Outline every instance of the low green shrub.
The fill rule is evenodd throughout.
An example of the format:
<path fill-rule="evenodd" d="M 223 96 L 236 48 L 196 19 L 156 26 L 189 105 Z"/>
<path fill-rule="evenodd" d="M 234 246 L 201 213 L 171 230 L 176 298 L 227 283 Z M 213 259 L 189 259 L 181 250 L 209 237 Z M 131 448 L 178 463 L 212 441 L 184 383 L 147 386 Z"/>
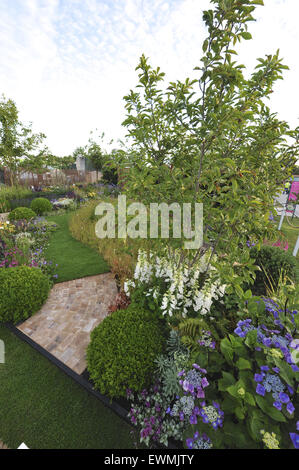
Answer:
<path fill-rule="evenodd" d="M 47 276 L 42 273 L 39 268 L 33 268 L 26 266 L 19 266 L 14 268 L 0 269 L 0 322 L 10 322 L 17 323 L 28 318 L 38 311 L 46 300 L 50 289 L 50 282 Z"/>
<path fill-rule="evenodd" d="M 36 213 L 33 210 L 26 207 L 19 207 L 10 212 L 10 213 L 8 217 L 9 221 L 11 222 L 19 220 L 29 220 L 35 217 L 36 217 Z"/>
<path fill-rule="evenodd" d="M 32 201 L 30 207 L 35 213 L 41 216 L 42 215 L 47 212 L 50 212 L 52 209 L 52 205 L 50 201 L 48 199 L 44 198 L 40 197 L 42 198 L 37 198 Z"/>
<path fill-rule="evenodd" d="M 262 271 L 256 271 L 256 278 L 254 283 L 250 290 L 257 295 L 262 295 L 267 294 L 267 288 L 273 287 L 274 290 L 278 287 L 281 271 L 292 280 L 294 280 L 296 275 L 296 262 L 294 257 L 289 253 L 277 247 L 273 246 L 263 245 L 259 251 L 255 247 L 251 249 L 250 256 L 255 259 L 256 265 L 260 267 Z"/>
<path fill-rule="evenodd" d="M 91 342 L 88 347 L 87 356 L 89 373 L 96 387 L 101 393 L 109 395 L 110 397 L 125 396 L 128 388 L 137 392 L 150 384 L 155 368 L 155 358 L 163 352 L 167 334 L 167 328 L 163 319 L 159 317 L 155 313 L 139 309 L 136 305 L 132 304 L 127 310 L 118 310 L 107 317 L 93 331 L 91 335 Z"/>

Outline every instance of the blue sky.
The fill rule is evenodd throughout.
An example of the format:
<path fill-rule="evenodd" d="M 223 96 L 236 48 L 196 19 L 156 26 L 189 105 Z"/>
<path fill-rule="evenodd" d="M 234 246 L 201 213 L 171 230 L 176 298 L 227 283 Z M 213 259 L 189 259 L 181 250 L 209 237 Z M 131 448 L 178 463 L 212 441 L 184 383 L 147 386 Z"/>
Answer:
<path fill-rule="evenodd" d="M 124 138 L 125 130 L 120 126 L 125 116 L 123 96 L 138 83 L 135 68 L 142 53 L 149 57 L 153 66 L 160 66 L 169 81 L 194 76 L 193 68 L 198 65 L 201 54 L 201 46 L 206 34 L 202 21 L 202 11 L 210 6 L 209 0 L 6 0 L 0 0 L 0 93 L 15 100 L 20 111 L 20 117 L 24 122 L 32 121 L 36 131 L 42 131 L 48 136 L 47 143 L 51 150 L 58 155 L 70 154 L 77 146 L 86 144 L 91 130 L 104 131 L 108 139 Z M 299 124 L 299 100 L 298 96 L 299 66 L 298 54 L 299 44 L 299 4 L 298 0 L 265 0 L 265 7 L 258 7 L 255 14 L 257 22 L 251 25 L 253 40 L 240 45 L 240 61 L 252 70 L 256 58 L 274 52 L 279 48 L 284 61 L 292 69 L 284 75 L 286 79 L 275 86 L 271 108 L 294 126 Z"/>

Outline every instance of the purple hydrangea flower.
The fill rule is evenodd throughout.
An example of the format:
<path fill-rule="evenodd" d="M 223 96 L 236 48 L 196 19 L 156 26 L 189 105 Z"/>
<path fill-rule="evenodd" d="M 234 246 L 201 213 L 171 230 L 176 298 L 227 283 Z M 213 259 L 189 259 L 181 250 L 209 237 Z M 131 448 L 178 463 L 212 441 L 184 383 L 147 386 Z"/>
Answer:
<path fill-rule="evenodd" d="M 294 406 L 293 406 L 292 402 L 290 402 L 288 403 L 286 408 L 289 414 L 292 414 L 295 410 Z"/>
<path fill-rule="evenodd" d="M 273 404 L 273 406 L 279 410 L 280 412 L 282 408 L 282 406 L 281 402 L 277 401 L 276 400 Z"/>
<path fill-rule="evenodd" d="M 258 384 L 256 388 L 256 393 L 257 393 L 262 396 L 265 396 L 265 391 L 266 393 L 264 386 L 263 386 L 260 384 Z"/>
<path fill-rule="evenodd" d="M 288 403 L 290 401 L 289 396 L 285 393 L 281 392 L 279 395 L 280 401 L 283 403 Z"/>
<path fill-rule="evenodd" d="M 254 380 L 257 382 L 262 382 L 264 377 L 264 375 L 262 374 L 255 374 L 254 376 Z"/>
<path fill-rule="evenodd" d="M 188 438 L 187 440 L 186 438 L 186 444 L 188 449 L 192 449 L 193 447 L 193 440 L 192 438 Z"/>
<path fill-rule="evenodd" d="M 190 424 L 197 424 L 197 418 L 195 414 L 192 414 L 190 417 Z"/>
<path fill-rule="evenodd" d="M 292 441 L 295 448 L 295 449 L 299 449 L 299 434 L 295 433 L 289 433 L 290 436 Z"/>

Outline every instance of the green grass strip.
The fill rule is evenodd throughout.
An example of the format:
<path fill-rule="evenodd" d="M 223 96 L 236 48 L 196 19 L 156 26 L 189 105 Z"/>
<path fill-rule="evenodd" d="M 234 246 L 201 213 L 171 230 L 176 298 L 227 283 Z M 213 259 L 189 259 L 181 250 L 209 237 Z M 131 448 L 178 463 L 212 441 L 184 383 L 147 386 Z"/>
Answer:
<path fill-rule="evenodd" d="M 107 264 L 100 254 L 95 251 L 91 248 L 74 239 L 69 232 L 68 223 L 71 213 L 66 213 L 62 215 L 56 215 L 47 217 L 47 220 L 57 223 L 59 227 L 51 236 L 49 245 L 45 252 L 46 259 L 58 265 L 57 271 L 58 277 L 57 282 L 62 282 L 99 274 L 109 272 L 109 268 Z"/>
<path fill-rule="evenodd" d="M 5 344 L 6 360 L 5 364 L 0 364 L 0 438 L 11 448 L 16 448 L 24 441 L 29 448 L 36 449 L 130 449 L 134 447 L 130 435 L 131 428 L 120 418 L 107 408 L 95 397 L 90 394 L 32 348 L 18 338 L 5 327 L 0 325 L 0 338 Z"/>

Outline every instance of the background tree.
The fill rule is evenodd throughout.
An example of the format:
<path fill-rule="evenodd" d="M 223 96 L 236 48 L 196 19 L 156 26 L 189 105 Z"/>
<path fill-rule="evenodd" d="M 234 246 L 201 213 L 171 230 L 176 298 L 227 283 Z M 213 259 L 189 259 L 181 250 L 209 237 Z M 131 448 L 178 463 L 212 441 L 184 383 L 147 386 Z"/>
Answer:
<path fill-rule="evenodd" d="M 98 143 L 90 137 L 89 142 L 87 148 L 87 158 L 91 163 L 93 168 L 96 170 L 97 174 L 97 181 L 98 179 L 98 174 L 103 168 L 104 162 L 105 160 L 104 153 L 99 143 Z M 102 134 L 103 138 L 104 134 Z"/>
<path fill-rule="evenodd" d="M 56 164 L 59 169 L 64 170 L 72 169 L 76 168 L 75 163 L 76 163 L 76 159 L 73 154 L 68 156 L 58 157 L 56 157 Z"/>
<path fill-rule="evenodd" d="M 41 148 L 41 145 L 46 136 L 42 133 L 34 134 L 32 130 L 32 123 L 25 127 L 19 120 L 19 114 L 16 105 L 13 101 L 2 96 L 0 102 L 0 164 L 9 169 L 10 173 L 10 182 L 13 186 L 18 180 L 18 174 L 21 169 L 27 165 L 26 161 L 30 161 L 30 165 L 36 157 L 36 166 L 39 167 L 42 159 L 47 153 L 47 148 Z"/>

